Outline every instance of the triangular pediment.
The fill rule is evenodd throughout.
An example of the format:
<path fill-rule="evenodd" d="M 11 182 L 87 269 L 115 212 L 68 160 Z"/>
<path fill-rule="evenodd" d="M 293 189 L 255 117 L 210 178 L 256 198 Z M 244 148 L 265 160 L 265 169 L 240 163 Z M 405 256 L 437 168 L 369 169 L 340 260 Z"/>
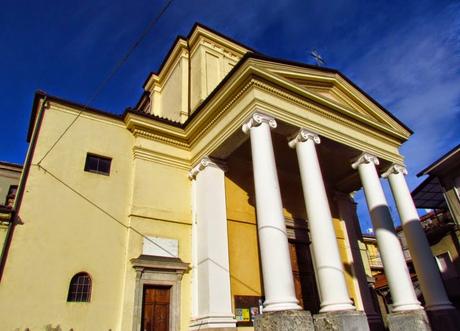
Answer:
<path fill-rule="evenodd" d="M 304 91 L 305 95 L 316 102 L 345 115 L 378 127 L 383 127 L 408 137 L 411 133 L 409 129 L 374 100 L 340 73 L 334 70 L 309 66 L 304 67 L 272 61 L 261 61 L 259 60 L 254 62 L 256 67 L 261 70 L 277 79 L 278 83 L 287 87 Z"/>
<path fill-rule="evenodd" d="M 371 119 L 375 120 L 379 120 L 379 119 L 374 112 L 355 101 L 335 84 L 333 83 L 329 83 L 325 84 L 317 81 L 297 79 L 290 80 L 295 83 L 300 87 L 316 95 L 321 98 L 324 98 L 340 107 L 344 107 L 351 111 L 356 112 Z"/>

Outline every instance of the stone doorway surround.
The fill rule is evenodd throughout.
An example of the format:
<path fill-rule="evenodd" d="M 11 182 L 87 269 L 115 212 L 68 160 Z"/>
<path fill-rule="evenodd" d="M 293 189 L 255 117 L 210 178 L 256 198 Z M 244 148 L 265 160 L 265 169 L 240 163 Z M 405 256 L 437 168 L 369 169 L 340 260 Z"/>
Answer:
<path fill-rule="evenodd" d="M 170 330 L 178 331 L 180 328 L 180 314 L 181 282 L 183 274 L 188 271 L 190 265 L 177 258 L 141 255 L 137 258 L 131 259 L 131 263 L 136 271 L 136 281 L 134 305 L 133 327 L 132 331 L 139 331 L 141 327 L 142 317 L 142 301 L 143 289 L 145 285 L 149 285 L 170 286 L 171 290 L 169 319 Z"/>

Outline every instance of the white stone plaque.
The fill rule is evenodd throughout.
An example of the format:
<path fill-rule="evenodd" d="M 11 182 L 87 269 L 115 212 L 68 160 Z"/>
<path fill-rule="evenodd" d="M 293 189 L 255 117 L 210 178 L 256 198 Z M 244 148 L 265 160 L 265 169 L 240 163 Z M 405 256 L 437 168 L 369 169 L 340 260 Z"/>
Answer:
<path fill-rule="evenodd" d="M 156 237 L 148 237 L 144 238 L 143 245 L 143 255 L 157 256 L 170 257 L 178 257 L 178 240 Z"/>

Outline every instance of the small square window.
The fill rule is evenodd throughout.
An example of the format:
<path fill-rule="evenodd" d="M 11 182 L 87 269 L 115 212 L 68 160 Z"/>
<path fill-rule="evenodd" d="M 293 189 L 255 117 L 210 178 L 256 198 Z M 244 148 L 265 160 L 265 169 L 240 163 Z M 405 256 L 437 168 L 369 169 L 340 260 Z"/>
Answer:
<path fill-rule="evenodd" d="M 86 159 L 84 170 L 90 172 L 101 174 L 108 175 L 110 174 L 111 158 L 96 155 L 88 153 Z"/>

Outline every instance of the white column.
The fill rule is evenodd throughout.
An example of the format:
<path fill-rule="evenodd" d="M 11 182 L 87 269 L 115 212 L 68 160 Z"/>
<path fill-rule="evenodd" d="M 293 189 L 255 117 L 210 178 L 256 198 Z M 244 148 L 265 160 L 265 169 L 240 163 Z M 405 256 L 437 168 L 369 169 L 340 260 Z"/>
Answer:
<path fill-rule="evenodd" d="M 321 307 L 320 312 L 324 312 L 344 310 L 356 310 L 349 297 L 346 285 L 344 274 L 343 265 L 340 258 L 338 246 L 327 196 L 316 151 L 315 144 L 320 144 L 320 138 L 315 134 L 303 129 L 301 129 L 294 139 L 289 142 L 289 146 L 296 149 L 300 171 L 301 178 L 311 237 L 316 264 L 316 274 L 320 291 L 321 301 Z"/>
<path fill-rule="evenodd" d="M 410 310 L 423 309 L 416 297 L 400 243 L 395 231 L 388 205 L 377 172 L 375 165 L 379 164 L 378 159 L 372 155 L 364 153 L 352 164 L 353 169 L 358 169 L 363 187 L 375 234 L 385 273 L 393 300 L 393 312 Z"/>
<path fill-rule="evenodd" d="M 401 165 L 393 164 L 382 176 L 388 178 L 400 217 L 404 233 L 411 255 L 417 275 L 426 304 L 426 310 L 455 309 L 448 298 L 437 266 L 422 226 L 404 176 L 407 172 L 406 168 Z"/>
<path fill-rule="evenodd" d="M 232 312 L 230 284 L 227 226 L 225 188 L 225 178 L 223 166 L 205 156 L 191 171 L 189 176 L 194 182 L 194 218 L 196 222 L 196 237 L 194 238 L 196 247 L 196 269 L 197 293 L 198 297 L 195 318 L 190 325 L 192 329 L 236 327 L 236 321 Z"/>
<path fill-rule="evenodd" d="M 277 126 L 276 121 L 271 117 L 255 112 L 242 127 L 243 132 L 250 134 L 255 187 L 257 222 L 259 238 L 259 242 L 265 294 L 264 311 L 276 311 L 301 309 L 296 298 L 285 223 L 273 148 L 270 129 Z"/>

